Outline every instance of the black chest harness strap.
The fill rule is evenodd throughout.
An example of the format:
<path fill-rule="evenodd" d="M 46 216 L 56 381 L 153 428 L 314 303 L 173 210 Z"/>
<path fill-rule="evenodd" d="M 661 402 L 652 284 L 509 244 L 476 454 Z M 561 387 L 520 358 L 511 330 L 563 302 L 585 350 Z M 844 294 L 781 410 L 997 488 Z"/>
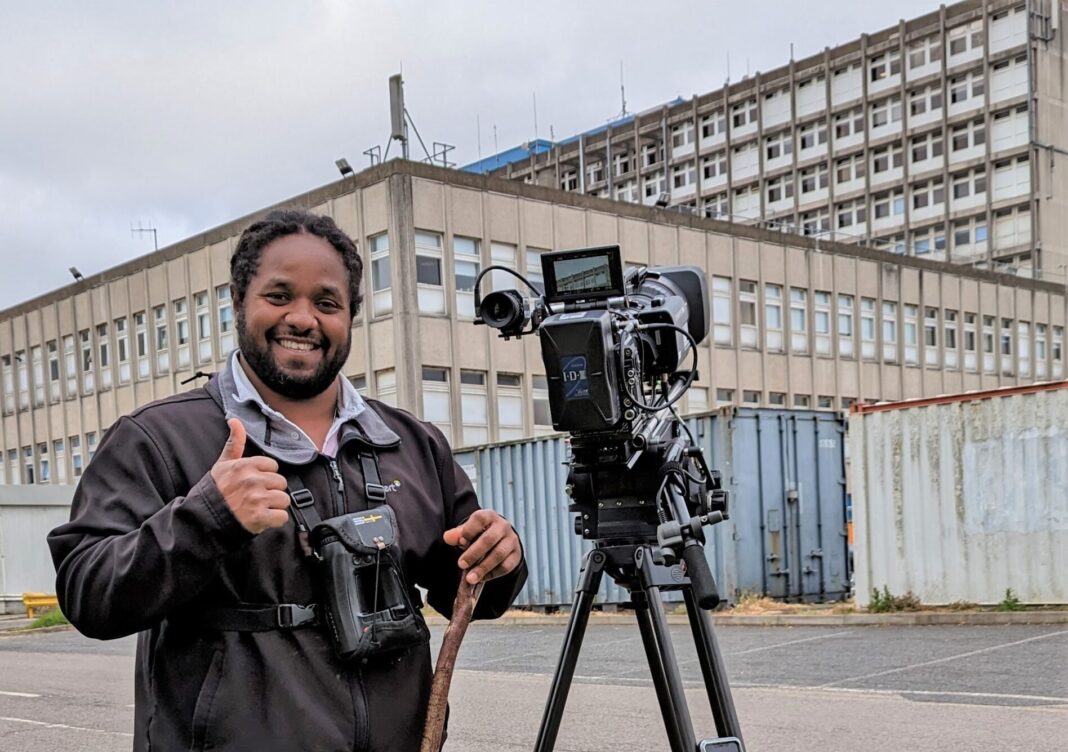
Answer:
<path fill-rule="evenodd" d="M 251 604 L 241 604 L 235 607 L 206 609 L 196 621 L 209 628 L 224 631 L 257 632 L 317 626 L 321 623 L 316 604 L 299 604 L 283 603 L 266 606 Z M 286 475 L 288 484 L 288 493 L 291 499 L 290 510 L 294 520 L 302 550 L 310 556 L 311 550 L 307 543 L 308 533 L 321 523 L 322 519 L 315 507 L 315 499 L 296 471 Z M 364 477 L 364 498 L 368 501 L 383 503 L 386 497 L 385 487 L 381 484 L 377 456 L 374 452 L 361 447 L 358 453 Z"/>

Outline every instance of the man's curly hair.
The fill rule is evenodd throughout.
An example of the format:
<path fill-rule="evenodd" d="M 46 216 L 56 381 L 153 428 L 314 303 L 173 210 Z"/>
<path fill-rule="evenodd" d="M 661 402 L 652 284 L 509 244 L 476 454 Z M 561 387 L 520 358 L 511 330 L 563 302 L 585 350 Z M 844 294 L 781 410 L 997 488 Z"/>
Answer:
<path fill-rule="evenodd" d="M 242 305 L 250 282 L 257 272 L 261 254 L 264 248 L 274 241 L 285 236 L 304 233 L 322 238 L 338 251 L 347 270 L 350 302 L 350 314 L 353 319 L 358 313 L 362 300 L 361 285 L 363 263 L 353 240 L 337 226 L 333 219 L 328 216 L 316 215 L 301 209 L 284 209 L 271 211 L 262 219 L 251 224 L 242 234 L 230 262 L 231 280 L 234 290 L 235 304 Z"/>

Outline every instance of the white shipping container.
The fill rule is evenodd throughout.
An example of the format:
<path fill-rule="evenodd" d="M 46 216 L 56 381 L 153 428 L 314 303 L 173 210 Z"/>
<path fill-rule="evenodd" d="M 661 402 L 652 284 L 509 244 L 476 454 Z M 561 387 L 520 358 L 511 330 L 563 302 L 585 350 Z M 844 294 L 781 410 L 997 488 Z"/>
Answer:
<path fill-rule="evenodd" d="M 868 606 L 873 588 L 899 596 L 911 590 L 926 605 L 964 601 L 992 605 L 1004 600 L 1008 588 L 1024 603 L 1068 603 L 1068 381 L 912 401 L 859 407 L 849 416 L 850 474 L 853 497 L 855 584 L 857 606 Z"/>

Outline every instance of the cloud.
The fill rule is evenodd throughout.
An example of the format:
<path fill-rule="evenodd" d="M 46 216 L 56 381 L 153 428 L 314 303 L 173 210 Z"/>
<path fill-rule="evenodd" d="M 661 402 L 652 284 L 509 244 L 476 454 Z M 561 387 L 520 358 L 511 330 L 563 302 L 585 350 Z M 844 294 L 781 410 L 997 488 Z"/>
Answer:
<path fill-rule="evenodd" d="M 533 98 L 537 98 L 537 136 L 562 138 L 603 123 L 621 110 L 619 68 L 623 62 L 628 110 L 639 111 L 671 99 L 716 89 L 725 78 L 728 52 L 733 77 L 786 63 L 791 40 L 799 57 L 896 23 L 895 15 L 918 15 L 934 7 L 912 0 L 892 8 L 829 1 L 683 4 L 544 2 L 536 5 L 468 0 L 447 3 L 248 0 L 229 2 L 139 3 L 59 1 L 21 4 L 5 9 L 5 39 L 0 54 L 0 196 L 0 310 L 68 282 L 72 263 L 88 275 L 151 250 L 151 238 L 129 234 L 132 223 L 157 226 L 161 246 L 336 179 L 334 160 L 345 155 L 357 170 L 366 167 L 365 148 L 386 144 L 389 132 L 387 78 L 404 67 L 407 106 L 425 142 L 442 141 L 456 145 L 452 158 L 462 165 L 494 151 L 507 148 L 535 136 Z"/>

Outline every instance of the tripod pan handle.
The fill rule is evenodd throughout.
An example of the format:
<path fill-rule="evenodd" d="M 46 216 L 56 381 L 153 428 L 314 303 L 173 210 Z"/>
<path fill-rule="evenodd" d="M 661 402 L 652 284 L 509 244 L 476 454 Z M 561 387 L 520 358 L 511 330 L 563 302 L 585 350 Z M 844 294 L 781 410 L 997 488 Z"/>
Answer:
<path fill-rule="evenodd" d="M 690 581 L 699 606 L 704 609 L 714 609 L 720 602 L 720 598 L 714 577 L 709 568 L 704 552 L 703 546 L 695 542 L 684 546 L 682 554 Z"/>

